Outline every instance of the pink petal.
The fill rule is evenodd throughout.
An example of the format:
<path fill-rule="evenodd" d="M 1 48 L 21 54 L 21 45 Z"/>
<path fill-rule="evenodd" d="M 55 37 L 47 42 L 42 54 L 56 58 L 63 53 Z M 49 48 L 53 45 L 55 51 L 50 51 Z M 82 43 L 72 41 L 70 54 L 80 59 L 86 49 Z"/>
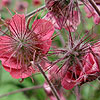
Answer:
<path fill-rule="evenodd" d="M 90 18 L 94 15 L 94 10 L 88 3 L 87 6 L 84 7 L 85 13 L 86 11 L 86 15 L 89 19 Z"/>
<path fill-rule="evenodd" d="M 52 41 L 50 40 L 52 39 L 48 39 L 48 40 L 41 41 L 37 46 L 38 47 L 41 49 L 43 54 L 46 54 L 49 50 L 51 46 Z"/>
<path fill-rule="evenodd" d="M 54 32 L 54 28 L 52 23 L 44 19 L 39 19 L 35 21 L 34 21 L 32 25 L 32 28 L 37 35 L 38 33 L 38 37 L 42 40 L 46 40 L 50 39 L 52 35 Z"/>
<path fill-rule="evenodd" d="M 62 26 L 61 23 L 58 22 L 62 19 L 58 19 L 54 16 L 53 16 L 52 12 L 48 12 L 43 19 L 50 21 L 54 26 L 55 29 L 61 30 Z"/>
<path fill-rule="evenodd" d="M 35 69 L 34 71 L 33 67 L 28 67 L 26 70 L 24 65 L 23 67 L 22 65 L 22 67 L 18 64 L 17 63 L 16 59 L 15 58 L 11 58 L 8 62 L 9 56 L 8 58 L 4 57 L 5 58 L 0 58 L 0 59 L 2 62 L 2 64 L 4 68 L 7 72 L 10 72 L 10 75 L 14 78 L 18 79 L 19 78 L 24 78 L 28 77 L 32 75 L 32 73 L 35 73 Z"/>
<path fill-rule="evenodd" d="M 63 78 L 61 83 L 64 88 L 68 90 L 72 89 L 75 85 L 77 83 L 73 82 L 76 80 L 72 78 L 72 74 L 69 72 L 67 72 L 64 78 Z"/>
<path fill-rule="evenodd" d="M 99 67 L 97 63 L 97 59 L 90 53 L 86 55 L 85 58 L 86 62 L 85 60 L 84 69 L 86 74 L 91 74 L 97 72 L 99 72 L 99 70 L 100 72 Z"/>
<path fill-rule="evenodd" d="M 6 36 L 0 36 L 0 57 L 5 51 L 6 53 L 9 49 L 8 48 L 8 45 L 10 47 L 8 44 L 10 40 L 10 37 Z"/>
<path fill-rule="evenodd" d="M 49 64 L 44 60 L 41 60 L 40 64 L 45 71 L 48 67 L 49 66 L 51 65 Z"/>
<path fill-rule="evenodd" d="M 99 55 L 100 55 L 100 41 L 99 41 L 95 43 L 93 47 L 92 45 L 92 48 L 93 52 Z"/>
<path fill-rule="evenodd" d="M 52 43 L 51 38 L 51 37 L 54 31 L 54 28 L 51 22 L 48 21 L 43 19 L 41 19 L 34 21 L 34 22 L 32 26 L 33 29 L 36 34 L 38 34 L 39 42 L 37 45 L 40 49 L 41 48 L 43 54 L 46 54 L 48 51 L 51 45 L 51 41 Z"/>
<path fill-rule="evenodd" d="M 25 25 L 25 18 L 24 14 L 20 15 L 21 14 L 15 14 L 10 21 L 9 25 L 10 24 L 9 26 L 12 33 L 12 34 L 16 34 L 19 35 L 24 34 L 26 30 Z"/>
<path fill-rule="evenodd" d="M 12 70 L 10 68 L 3 65 L 3 68 L 6 70 L 4 71 L 10 72 Z"/>
<path fill-rule="evenodd" d="M 100 22 L 100 16 L 99 18 L 98 14 L 94 14 L 93 17 L 94 22 L 95 24 L 99 24 Z"/>
<path fill-rule="evenodd" d="M 72 32 L 76 32 L 74 31 L 78 28 L 77 27 L 80 23 L 80 15 L 78 11 L 74 11 L 73 13 L 71 12 L 69 17 L 66 19 L 66 25 L 65 23 L 64 27 L 68 32 L 70 30 Z"/>
<path fill-rule="evenodd" d="M 26 78 L 32 75 L 32 73 L 34 73 L 35 72 L 33 68 L 34 67 L 29 67 L 25 70 L 24 68 L 21 68 L 21 70 L 13 69 L 11 70 L 10 74 L 13 78 L 17 79 L 22 78 Z"/>
<path fill-rule="evenodd" d="M 7 57 L 8 56 L 0 58 L 1 62 L 2 60 L 2 65 L 7 68 L 9 68 L 10 71 L 10 68 L 13 69 L 11 68 L 16 69 L 21 69 L 21 66 L 18 64 L 16 59 L 14 58 L 10 58 L 9 60 L 9 56 Z"/>

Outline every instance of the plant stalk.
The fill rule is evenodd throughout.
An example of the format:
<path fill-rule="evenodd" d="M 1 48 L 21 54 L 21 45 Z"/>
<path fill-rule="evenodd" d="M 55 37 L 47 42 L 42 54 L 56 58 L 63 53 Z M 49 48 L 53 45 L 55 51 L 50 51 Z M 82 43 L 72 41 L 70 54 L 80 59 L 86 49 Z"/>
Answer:
<path fill-rule="evenodd" d="M 10 95 L 17 93 L 26 91 L 34 89 L 39 89 L 44 87 L 41 85 L 39 86 L 35 86 L 27 88 L 25 88 L 14 91 L 1 95 L 0 94 L 0 98 Z"/>
<path fill-rule="evenodd" d="M 49 85 L 51 89 L 53 94 L 54 94 L 57 99 L 58 100 L 60 100 L 60 98 L 54 86 L 50 80 L 49 80 L 44 71 L 42 67 L 38 64 L 37 65 L 40 71 L 46 80 Z"/>
<path fill-rule="evenodd" d="M 31 16 L 37 12 L 38 12 L 44 9 L 45 7 L 45 5 L 44 5 L 39 8 L 29 13 L 25 16 L 27 18 Z"/>
<path fill-rule="evenodd" d="M 100 11 L 95 2 L 93 1 L 95 0 L 88 0 L 89 2 L 95 10 L 100 17 Z"/>

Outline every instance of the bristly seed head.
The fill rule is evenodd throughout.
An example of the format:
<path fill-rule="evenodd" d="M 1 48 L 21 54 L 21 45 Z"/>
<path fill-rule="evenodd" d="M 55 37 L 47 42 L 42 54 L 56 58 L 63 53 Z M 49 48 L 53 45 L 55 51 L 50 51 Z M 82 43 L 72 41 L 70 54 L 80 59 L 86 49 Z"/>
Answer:
<path fill-rule="evenodd" d="M 40 58 L 43 57 L 48 51 L 51 45 L 51 37 L 54 31 L 54 29 L 52 23 L 48 21 L 43 19 L 35 20 L 32 25 L 32 27 L 33 28 L 29 29 L 29 24 L 31 17 L 28 21 L 28 22 L 27 26 L 25 22 L 25 17 L 24 15 L 16 14 L 12 17 L 12 19 L 7 22 L 9 30 L 10 30 L 10 34 L 9 35 L 5 33 L 4 32 L 5 36 L 1 36 L 0 39 L 1 39 L 0 42 L 0 46 L 1 44 L 2 48 L 0 48 L 1 49 L 3 53 L 1 55 L 0 53 L 0 58 L 2 58 L 2 56 L 8 56 L 9 53 L 8 62 L 12 57 L 16 58 L 17 65 L 18 64 L 20 64 L 20 66 L 26 66 L 26 67 L 30 66 L 32 60 L 34 63 L 40 61 L 39 57 Z M 0 31 L 2 32 L 1 29 Z M 6 52 L 5 50 L 6 47 Z"/>
<path fill-rule="evenodd" d="M 54 52 L 57 56 L 58 54 L 58 59 L 55 61 L 53 63 L 51 67 L 56 64 L 60 62 L 63 62 L 63 64 L 61 64 L 61 66 L 59 70 L 56 72 L 58 72 L 63 68 L 64 69 L 63 72 L 64 72 L 63 75 L 65 75 L 65 74 L 68 70 L 69 68 L 73 66 L 74 70 L 75 68 L 75 66 L 79 66 L 81 70 L 82 68 L 83 70 L 83 61 L 85 61 L 84 57 L 87 53 L 91 52 L 90 47 L 92 46 L 88 43 L 90 42 L 84 41 L 91 35 L 87 33 L 79 40 L 75 40 L 74 37 L 73 39 L 71 34 L 69 31 L 69 36 L 68 43 L 65 49 L 61 50 L 54 50 Z M 60 53 L 60 57 L 59 55 Z"/>
<path fill-rule="evenodd" d="M 19 60 L 24 59 L 24 63 L 27 63 L 25 64 L 30 65 L 30 61 L 32 61 L 33 59 L 34 52 L 35 53 L 41 52 L 41 48 L 40 50 L 36 45 L 38 44 L 38 40 L 35 35 L 35 33 L 33 33 L 31 34 L 30 35 L 31 30 L 28 34 L 30 34 L 29 36 L 25 35 L 24 37 L 18 36 L 16 37 L 12 36 L 12 37 L 9 42 L 10 42 L 12 49 L 12 51 L 15 51 L 16 50 L 15 54 L 13 56 L 17 58 Z M 35 59 L 36 61 L 36 55 L 35 57 L 34 61 Z"/>

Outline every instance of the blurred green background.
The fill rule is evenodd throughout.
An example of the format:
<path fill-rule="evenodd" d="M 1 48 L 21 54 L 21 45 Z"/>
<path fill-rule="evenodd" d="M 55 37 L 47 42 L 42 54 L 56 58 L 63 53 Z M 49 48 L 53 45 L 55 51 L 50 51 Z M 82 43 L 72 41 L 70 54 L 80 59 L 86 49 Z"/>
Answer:
<path fill-rule="evenodd" d="M 32 82 L 31 78 L 26 78 L 22 83 L 18 82 L 21 81 L 17 79 L 13 79 L 8 72 L 6 72 L 3 68 L 1 64 L 1 61 L 0 64 L 0 95 L 17 90 L 19 89 L 26 88 L 38 85 L 43 85 L 44 81 L 45 81 L 42 75 L 41 74 L 37 74 L 33 75 L 34 82 Z M 10 95 L 0 98 L 0 100 L 46 100 L 47 96 L 43 88 L 38 89 L 32 90 L 31 90 Z M 99 82 L 100 84 L 99 80 L 96 80 L 96 81 L 89 83 L 85 84 L 80 87 L 81 91 L 81 100 L 100 100 L 100 87 Z M 16 6 L 17 2 L 21 2 L 24 1 L 28 3 L 27 11 L 25 10 L 21 12 L 20 11 L 16 11 L 19 13 L 23 13 L 26 14 L 43 5 L 44 5 L 44 0 L 40 0 L 41 3 L 38 5 L 34 5 L 32 2 L 32 0 L 11 0 L 11 4 L 8 6 L 7 6 L 10 10 L 13 9 L 11 10 L 16 10 L 17 8 Z M 77 32 L 80 33 L 84 34 L 85 31 L 91 29 L 93 24 L 92 18 L 90 19 L 85 18 L 85 14 L 82 9 L 82 12 L 84 20 L 86 20 L 86 23 L 81 23 L 78 28 Z M 5 6 L 4 5 L 3 7 L 1 3 L 1 0 L 0 1 L 0 7 L 1 5 L 2 7 L 1 11 L 0 9 L 0 14 L 1 18 L 5 20 L 5 19 L 10 18 L 11 18 L 11 17 L 7 10 Z M 67 99 L 65 100 L 75 100 L 76 98 L 75 94 L 73 93 L 73 89 L 71 90 L 65 90 L 65 96 Z M 62 46 L 60 41 L 59 38 L 60 37 L 57 37 L 55 38 L 53 43 L 59 46 L 60 47 Z M 93 31 L 96 33 L 100 34 L 100 26 L 96 26 L 96 27 Z M 54 58 L 50 58 L 51 60 Z M 84 26 L 84 30 L 83 28 Z M 63 30 L 62 31 L 63 33 Z"/>

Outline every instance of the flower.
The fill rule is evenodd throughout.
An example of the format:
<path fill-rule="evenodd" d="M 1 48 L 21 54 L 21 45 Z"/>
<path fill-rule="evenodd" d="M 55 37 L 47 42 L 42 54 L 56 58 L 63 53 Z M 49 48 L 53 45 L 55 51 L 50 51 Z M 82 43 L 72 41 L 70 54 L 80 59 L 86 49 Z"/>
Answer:
<path fill-rule="evenodd" d="M 99 75 L 100 77 L 100 71 L 99 67 L 98 62 L 95 57 L 94 57 L 92 53 L 87 53 L 89 54 L 85 55 L 84 60 L 86 61 L 83 61 L 84 65 L 83 63 L 83 67 L 81 70 L 80 67 L 77 65 L 74 70 L 73 67 L 70 68 L 66 74 L 64 78 L 63 78 L 61 83 L 64 88 L 68 90 L 73 88 L 75 85 L 80 85 L 78 84 L 82 85 L 83 83 L 90 82 L 98 78 Z"/>
<path fill-rule="evenodd" d="M 54 25 L 55 28 L 60 30 L 60 29 L 64 28 L 68 31 L 71 30 L 69 31 L 74 32 L 77 28 L 77 27 L 80 23 L 80 15 L 78 10 L 77 12 L 74 8 L 76 7 L 74 3 L 70 3 L 70 0 L 69 1 L 63 0 L 58 1 L 60 0 L 45 0 L 46 4 L 46 6 L 49 12 L 48 12 L 44 18 L 44 19 L 48 20 L 47 19 L 51 21 Z M 73 5 L 73 9 L 72 7 Z"/>
<path fill-rule="evenodd" d="M 9 6 L 11 4 L 11 0 L 2 0 L 2 5 L 5 6 Z"/>
<path fill-rule="evenodd" d="M 68 89 L 72 89 L 75 86 L 79 84 L 84 84 L 82 83 L 89 82 L 94 80 L 99 77 L 100 72 L 99 65 L 99 60 L 100 60 L 99 58 L 98 60 L 99 56 L 96 56 L 96 51 L 98 50 L 99 52 L 99 49 L 97 49 L 95 44 L 94 43 L 94 48 L 93 50 L 93 46 L 89 44 L 89 43 L 91 39 L 91 35 L 92 35 L 94 34 L 89 34 L 88 32 L 80 39 L 75 38 L 74 39 L 75 35 L 73 36 L 71 32 L 69 32 L 68 37 L 68 41 L 66 45 L 65 44 L 65 48 L 61 49 L 56 49 L 52 50 L 52 53 L 50 54 L 55 54 L 57 58 L 56 59 L 52 64 L 51 67 L 58 63 L 59 64 L 61 65 L 58 71 L 56 71 L 60 73 L 61 81 L 61 83 L 64 88 L 70 90 Z M 92 76 L 93 78 L 93 79 L 91 78 Z"/>
<path fill-rule="evenodd" d="M 45 82 L 44 84 L 44 88 L 47 95 L 50 99 L 51 100 L 58 100 L 56 98 L 52 93 L 52 91 L 48 84 Z M 63 94 L 62 89 L 60 90 L 61 89 L 57 90 L 57 91 L 59 95 L 61 100 L 66 100 Z"/>
<path fill-rule="evenodd" d="M 34 6 L 38 6 L 41 5 L 42 1 L 41 3 L 41 0 L 32 0 L 32 2 Z"/>
<path fill-rule="evenodd" d="M 51 45 L 51 37 L 54 31 L 54 29 L 52 23 L 46 20 L 42 19 L 35 20 L 32 25 L 32 27 L 33 28 L 29 29 L 29 25 L 30 19 L 29 19 L 27 24 L 26 25 L 25 18 L 24 14 L 20 15 L 21 14 L 15 14 L 12 18 L 12 19 L 7 22 L 9 30 L 10 30 L 10 34 L 4 33 L 5 34 L 4 36 L 0 36 L 0 59 L 5 70 L 9 72 L 12 77 L 17 79 L 20 78 L 24 78 L 28 77 L 34 73 L 35 71 L 36 70 L 32 67 L 34 66 L 36 68 L 34 64 L 36 63 L 34 62 L 41 62 L 40 58 L 41 59 L 45 56 L 49 49 Z M 33 62 L 33 66 L 32 66 L 31 62 Z M 3 31 L 1 30 L 0 30 L 1 32 Z"/>
<path fill-rule="evenodd" d="M 48 72 L 48 77 L 49 79 L 52 83 L 57 91 L 59 95 L 61 100 L 66 100 L 63 94 L 63 90 L 61 86 L 61 82 L 60 75 L 61 74 L 57 73 L 57 70 L 59 70 L 58 66 L 56 65 L 52 67 Z M 56 100 L 56 98 L 53 94 L 51 89 L 47 83 L 46 81 L 43 86 L 47 95 L 50 99 L 51 100 Z"/>
<path fill-rule="evenodd" d="M 93 20 L 95 24 L 99 24 L 100 22 L 100 17 L 99 16 L 93 7 L 92 7 L 88 2 L 84 8 L 85 12 L 86 12 L 86 16 L 89 18 L 93 17 Z M 99 8 L 100 11 L 100 4 L 100 3 L 96 3 L 99 4 L 99 5 L 96 6 Z"/>
<path fill-rule="evenodd" d="M 99 56 L 100 56 L 100 41 L 97 42 L 93 45 L 91 49 L 93 50 L 93 52 Z"/>
<path fill-rule="evenodd" d="M 73 11 L 73 12 L 68 15 L 70 16 L 66 19 L 66 23 L 64 27 L 68 32 L 70 29 L 71 32 L 75 32 L 76 29 L 77 31 L 77 27 L 80 23 L 80 15 L 78 11 Z"/>
<path fill-rule="evenodd" d="M 28 5 L 29 4 L 25 1 L 21 2 L 17 2 L 16 5 L 16 10 L 20 12 L 24 12 L 25 10 L 26 8 L 27 10 Z"/>

